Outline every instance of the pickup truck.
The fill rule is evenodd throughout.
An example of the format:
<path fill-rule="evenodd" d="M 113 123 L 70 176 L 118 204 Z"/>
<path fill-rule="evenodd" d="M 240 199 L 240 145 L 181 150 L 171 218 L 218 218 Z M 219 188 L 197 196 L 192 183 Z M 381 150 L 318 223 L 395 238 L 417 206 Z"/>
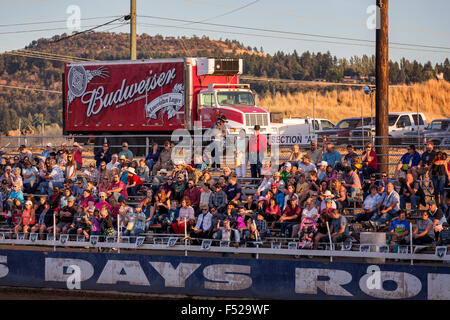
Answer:
<path fill-rule="evenodd" d="M 446 119 L 436 119 L 431 122 L 427 128 L 421 132 L 419 136 L 415 133 L 411 132 L 406 134 L 406 135 L 411 137 L 412 143 L 417 143 L 418 140 L 422 144 L 423 144 L 429 141 L 433 142 L 435 146 L 440 147 L 446 148 L 450 147 L 450 118 Z"/>
<path fill-rule="evenodd" d="M 417 143 L 417 138 L 414 142 L 414 134 L 417 137 L 417 132 L 423 132 L 428 125 L 424 113 L 406 112 L 396 112 L 394 113 L 389 113 L 388 117 L 389 131 L 389 144 L 393 145 L 413 143 Z M 375 130 L 375 126 L 365 126 L 352 130 L 350 141 L 351 142 L 356 145 L 362 145 L 363 141 L 363 131 L 364 133 L 364 142 L 370 141 L 374 144 Z"/>
<path fill-rule="evenodd" d="M 363 117 L 365 118 L 358 117 L 353 118 L 347 118 L 340 121 L 332 128 L 325 131 L 321 131 L 317 133 L 319 137 L 328 136 L 329 140 L 339 145 L 349 144 L 352 135 L 354 130 L 362 126 L 368 126 L 369 129 L 372 122 L 374 124 L 374 119 L 370 117 Z"/>

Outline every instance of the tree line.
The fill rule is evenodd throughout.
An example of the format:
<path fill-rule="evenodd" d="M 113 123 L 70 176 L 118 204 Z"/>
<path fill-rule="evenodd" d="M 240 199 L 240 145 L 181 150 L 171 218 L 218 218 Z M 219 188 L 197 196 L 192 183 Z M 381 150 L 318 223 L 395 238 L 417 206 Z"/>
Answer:
<path fill-rule="evenodd" d="M 295 50 L 291 53 L 277 52 L 273 55 L 265 54 L 263 48 L 252 48 L 234 40 L 211 40 L 207 37 L 164 37 L 160 35 L 151 36 L 143 34 L 138 36 L 137 51 L 137 59 L 160 58 L 170 58 L 192 56 L 219 57 L 234 57 L 244 59 L 244 75 L 281 79 L 312 81 L 318 79 L 330 82 L 341 82 L 345 77 L 364 78 L 375 76 L 375 56 L 350 57 L 349 59 L 332 56 L 329 52 L 323 53 L 319 52 L 315 53 L 307 51 L 300 54 Z M 35 127 L 52 123 L 62 124 L 62 109 L 61 94 L 6 89 L 0 87 L 0 133 L 4 133 L 18 128 L 18 118 L 22 119 L 22 126 L 27 125 Z M 129 33 L 114 33 L 92 32 L 58 42 L 53 42 L 67 35 L 65 33 L 48 39 L 41 38 L 30 43 L 25 49 L 98 60 L 110 60 L 129 59 Z M 30 87 L 62 91 L 61 78 L 64 66 L 63 62 L 2 54 L 0 58 L 0 84 Z M 392 84 L 408 84 L 426 81 L 435 77 L 442 72 L 445 79 L 450 80 L 449 60 L 433 65 L 430 61 L 424 64 L 404 59 L 398 62 L 391 61 L 389 78 Z M 307 89 L 282 83 L 254 82 L 253 87 L 259 95 L 272 94 L 276 91 L 291 93 Z"/>

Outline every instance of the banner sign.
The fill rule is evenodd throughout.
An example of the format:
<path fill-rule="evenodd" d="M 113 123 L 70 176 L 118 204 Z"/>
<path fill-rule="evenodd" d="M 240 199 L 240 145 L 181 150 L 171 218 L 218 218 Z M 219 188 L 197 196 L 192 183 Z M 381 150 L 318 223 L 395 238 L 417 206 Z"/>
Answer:
<path fill-rule="evenodd" d="M 303 145 L 310 145 L 311 141 L 317 141 L 317 135 L 313 134 L 304 135 L 300 135 L 272 134 L 270 137 L 270 142 L 273 146 L 274 144 L 283 145 L 296 145 L 294 144 Z"/>
<path fill-rule="evenodd" d="M 0 250 L 0 286 L 13 286 L 55 288 L 146 293 L 245 298 L 272 299 L 418 299 L 425 300 L 450 299 L 450 268 L 444 264 L 440 266 L 414 266 L 403 264 L 386 264 L 374 265 L 359 263 L 324 263 L 316 261 L 223 258 L 136 254 L 61 252 L 50 252 L 19 250 Z"/>
<path fill-rule="evenodd" d="M 65 114 L 65 129 L 68 131 L 145 130 L 156 128 L 160 130 L 173 130 L 184 126 L 184 61 L 149 61 L 100 63 L 73 63 L 65 66 L 65 93 L 66 97 Z"/>

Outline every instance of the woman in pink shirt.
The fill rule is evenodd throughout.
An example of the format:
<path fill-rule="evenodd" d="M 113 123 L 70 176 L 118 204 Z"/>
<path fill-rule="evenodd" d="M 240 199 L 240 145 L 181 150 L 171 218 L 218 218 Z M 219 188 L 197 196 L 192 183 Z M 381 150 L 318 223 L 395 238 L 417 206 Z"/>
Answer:
<path fill-rule="evenodd" d="M 265 220 L 268 222 L 272 222 L 269 228 L 274 228 L 275 224 L 279 219 L 281 216 L 281 212 L 280 207 L 277 203 L 275 198 L 270 198 L 269 206 L 267 208 L 265 212 L 266 214 Z"/>

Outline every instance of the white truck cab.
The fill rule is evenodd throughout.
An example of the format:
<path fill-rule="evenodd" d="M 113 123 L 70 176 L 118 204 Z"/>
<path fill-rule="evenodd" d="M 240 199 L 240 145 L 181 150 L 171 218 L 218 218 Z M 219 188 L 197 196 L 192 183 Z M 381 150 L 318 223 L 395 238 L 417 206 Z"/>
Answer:
<path fill-rule="evenodd" d="M 400 137 L 404 135 L 409 132 L 417 132 L 417 130 L 422 131 L 428 126 L 425 115 L 423 113 L 407 112 L 397 112 L 393 113 L 389 113 L 388 117 L 389 129 L 389 135 L 393 137 Z"/>

